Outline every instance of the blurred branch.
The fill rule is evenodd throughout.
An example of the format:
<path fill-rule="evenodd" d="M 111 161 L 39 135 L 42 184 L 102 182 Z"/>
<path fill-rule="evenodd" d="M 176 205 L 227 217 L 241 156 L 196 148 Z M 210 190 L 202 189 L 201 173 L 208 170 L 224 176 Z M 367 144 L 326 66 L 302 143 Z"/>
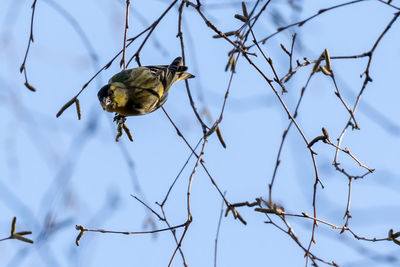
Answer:
<path fill-rule="evenodd" d="M 216 234 L 215 240 L 214 255 L 214 267 L 217 267 L 217 257 L 218 241 L 219 235 L 222 219 L 223 212 L 224 202 L 222 202 L 221 209 L 218 222 Z"/>

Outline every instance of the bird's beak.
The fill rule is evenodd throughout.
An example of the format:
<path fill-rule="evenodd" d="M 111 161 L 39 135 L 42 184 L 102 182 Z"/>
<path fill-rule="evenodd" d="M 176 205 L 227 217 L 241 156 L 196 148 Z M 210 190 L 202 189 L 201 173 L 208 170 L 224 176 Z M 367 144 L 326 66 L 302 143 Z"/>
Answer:
<path fill-rule="evenodd" d="M 101 100 L 101 104 L 103 108 L 103 110 L 107 110 L 106 109 L 111 103 L 112 102 L 110 98 L 108 96 L 106 97 L 102 97 Z"/>
<path fill-rule="evenodd" d="M 110 97 L 104 97 L 103 99 L 103 103 L 107 106 L 111 104 L 111 100 Z"/>
<path fill-rule="evenodd" d="M 100 102 L 100 103 L 104 111 L 105 109 L 106 111 L 106 107 L 103 101 Z"/>

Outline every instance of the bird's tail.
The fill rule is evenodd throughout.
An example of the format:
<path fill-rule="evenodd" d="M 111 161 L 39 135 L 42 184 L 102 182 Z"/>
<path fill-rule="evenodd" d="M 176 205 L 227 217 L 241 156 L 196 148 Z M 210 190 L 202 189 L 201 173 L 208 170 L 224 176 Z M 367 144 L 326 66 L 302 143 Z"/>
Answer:
<path fill-rule="evenodd" d="M 174 75 L 171 77 L 174 77 L 174 82 L 177 81 L 183 80 L 185 79 L 194 78 L 195 76 L 185 71 L 189 68 L 188 67 L 183 65 L 183 61 L 182 57 L 177 57 L 177 58 L 173 60 L 173 61 L 168 67 L 169 72 Z"/>

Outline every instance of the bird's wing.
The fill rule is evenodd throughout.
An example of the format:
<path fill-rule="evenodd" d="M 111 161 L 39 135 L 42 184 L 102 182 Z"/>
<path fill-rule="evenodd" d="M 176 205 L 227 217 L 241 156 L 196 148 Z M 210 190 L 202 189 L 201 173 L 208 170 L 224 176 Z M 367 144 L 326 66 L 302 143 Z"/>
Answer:
<path fill-rule="evenodd" d="M 181 74 L 187 70 L 187 67 L 182 65 L 182 58 L 178 57 L 169 65 L 162 65 L 144 66 L 132 69 L 124 70 L 119 73 L 115 75 L 110 79 L 109 83 L 119 82 L 124 84 L 129 90 L 141 90 L 152 91 L 160 97 L 167 93 L 171 85 L 179 78 L 177 74 Z"/>
<path fill-rule="evenodd" d="M 124 70 L 114 75 L 109 79 L 108 83 L 110 84 L 114 82 L 120 82 L 124 83 L 124 81 L 126 81 L 129 77 L 130 74 L 128 73 L 132 70 Z"/>
<path fill-rule="evenodd" d="M 123 83 L 127 88 L 132 89 L 151 89 L 157 87 L 159 84 L 159 73 L 147 67 L 141 67 L 137 68 L 131 69 L 121 71 L 120 73 L 116 74 L 109 80 L 109 84 L 117 82 Z"/>

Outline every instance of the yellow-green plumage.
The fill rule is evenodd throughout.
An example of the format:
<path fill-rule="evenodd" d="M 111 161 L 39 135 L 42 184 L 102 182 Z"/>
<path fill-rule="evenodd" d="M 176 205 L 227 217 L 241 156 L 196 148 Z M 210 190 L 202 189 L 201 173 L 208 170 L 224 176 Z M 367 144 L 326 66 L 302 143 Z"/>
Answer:
<path fill-rule="evenodd" d="M 182 58 L 178 56 L 170 65 L 148 66 L 144 66 L 132 69 L 122 71 L 111 78 L 108 84 L 99 90 L 98 97 L 104 110 L 111 112 L 115 112 L 123 116 L 141 115 L 150 113 L 154 111 L 164 104 L 167 98 L 168 92 L 171 86 L 174 82 L 195 77 L 191 74 L 186 72 L 187 67 L 183 65 Z"/>

